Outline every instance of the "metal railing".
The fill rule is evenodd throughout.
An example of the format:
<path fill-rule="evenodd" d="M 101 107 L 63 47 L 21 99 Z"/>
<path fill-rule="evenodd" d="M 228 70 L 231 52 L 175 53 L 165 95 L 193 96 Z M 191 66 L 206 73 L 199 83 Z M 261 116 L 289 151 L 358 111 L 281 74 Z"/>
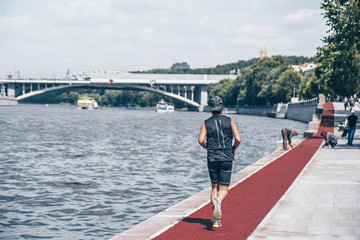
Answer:
<path fill-rule="evenodd" d="M 302 106 L 311 105 L 315 105 L 319 103 L 319 98 L 317 97 L 312 99 L 307 100 L 303 100 L 295 103 L 289 103 L 288 106 Z"/>

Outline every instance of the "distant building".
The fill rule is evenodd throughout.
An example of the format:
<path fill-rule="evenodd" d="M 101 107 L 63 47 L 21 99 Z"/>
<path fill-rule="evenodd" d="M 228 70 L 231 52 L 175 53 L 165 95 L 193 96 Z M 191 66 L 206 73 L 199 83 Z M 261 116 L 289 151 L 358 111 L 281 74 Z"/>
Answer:
<path fill-rule="evenodd" d="M 186 63 L 188 62 L 184 62 L 180 63 L 174 63 L 171 67 L 171 69 L 190 69 L 190 66 Z"/>
<path fill-rule="evenodd" d="M 298 65 L 292 65 L 292 68 L 296 71 L 300 72 L 300 71 L 304 73 L 305 77 L 309 74 L 309 73 L 314 71 L 317 65 L 316 63 L 312 62 L 310 63 L 305 63 Z"/>
<path fill-rule="evenodd" d="M 241 75 L 240 69 L 238 68 L 236 68 L 232 70 L 231 69 L 230 74 L 237 75 Z"/>
<path fill-rule="evenodd" d="M 268 55 L 266 47 L 263 47 L 260 51 L 260 59 L 263 59 L 268 57 Z"/>
<path fill-rule="evenodd" d="M 13 74 L 10 69 L 7 74 L 8 79 L 12 79 L 13 75 Z"/>

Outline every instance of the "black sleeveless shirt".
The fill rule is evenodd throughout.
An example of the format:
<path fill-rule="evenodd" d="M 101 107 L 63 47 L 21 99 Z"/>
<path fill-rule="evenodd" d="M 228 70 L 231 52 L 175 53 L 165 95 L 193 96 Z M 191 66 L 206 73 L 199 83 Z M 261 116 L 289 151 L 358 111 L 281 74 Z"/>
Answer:
<path fill-rule="evenodd" d="M 206 144 L 207 146 L 208 160 L 212 162 L 215 161 L 233 161 L 234 157 L 232 149 L 232 144 L 233 136 L 231 126 L 231 118 L 223 115 L 215 115 L 206 120 L 205 121 L 205 125 L 207 133 L 207 140 Z"/>

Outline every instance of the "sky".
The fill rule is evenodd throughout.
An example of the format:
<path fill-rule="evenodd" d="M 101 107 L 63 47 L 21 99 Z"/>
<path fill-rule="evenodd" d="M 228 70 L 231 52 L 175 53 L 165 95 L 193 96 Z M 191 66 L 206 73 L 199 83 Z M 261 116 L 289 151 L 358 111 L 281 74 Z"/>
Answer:
<path fill-rule="evenodd" d="M 277 55 L 314 57 L 316 53 L 316 48 L 323 45 L 322 40 L 326 34 L 327 27 L 320 8 L 322 0 L 159 0 L 0 0 L 0 78 L 5 78 L 8 71 L 19 72 L 21 78 L 64 76 L 69 69 L 73 72 L 90 70 L 139 71 L 160 68 L 169 68 L 176 62 L 187 62 L 191 68 L 205 68 L 259 57 L 262 48 L 266 48 L 269 56 Z"/>

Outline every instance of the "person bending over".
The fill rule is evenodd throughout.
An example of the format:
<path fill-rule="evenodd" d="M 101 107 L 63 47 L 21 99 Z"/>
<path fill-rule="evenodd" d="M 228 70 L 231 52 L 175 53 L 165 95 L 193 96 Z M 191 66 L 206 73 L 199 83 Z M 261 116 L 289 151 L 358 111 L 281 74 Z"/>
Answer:
<path fill-rule="evenodd" d="M 293 129 L 289 128 L 283 128 L 282 130 L 281 128 L 281 132 L 283 141 L 283 148 L 284 150 L 288 150 L 287 145 L 287 141 L 292 149 L 294 147 L 291 144 L 291 140 L 292 136 L 296 136 L 299 135 L 299 132 Z"/>
<path fill-rule="evenodd" d="M 336 137 L 333 133 L 324 131 L 322 131 L 321 134 L 322 137 L 324 137 L 325 143 L 323 146 L 323 147 L 331 145 L 330 146 L 333 148 L 337 145 L 338 141 L 338 137 Z"/>

